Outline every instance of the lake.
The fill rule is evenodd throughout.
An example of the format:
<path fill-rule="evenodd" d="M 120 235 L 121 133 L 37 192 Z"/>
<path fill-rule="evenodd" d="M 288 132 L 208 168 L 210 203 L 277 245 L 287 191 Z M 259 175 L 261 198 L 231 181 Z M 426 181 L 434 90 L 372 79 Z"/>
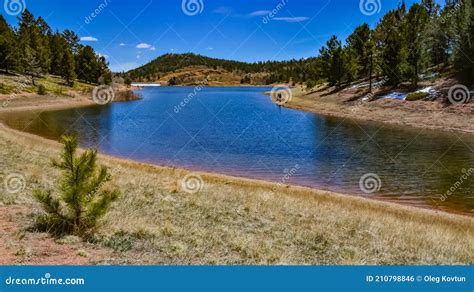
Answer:
<path fill-rule="evenodd" d="M 188 87 L 155 87 L 136 91 L 143 96 L 142 100 L 126 103 L 116 103 L 109 105 L 36 113 L 16 113 L 3 116 L 5 123 L 11 127 L 57 140 L 63 133 L 75 133 L 79 138 L 81 146 L 98 148 L 101 152 L 125 158 L 162 165 L 166 165 L 305 186 L 357 195 L 417 206 L 474 215 L 474 138 L 468 135 L 421 129 L 411 129 L 375 123 L 328 117 L 280 107 L 272 103 L 271 98 L 261 93 L 272 89 L 263 87 L 200 88 Z M 361 178 L 368 178 L 367 185 L 361 183 Z"/>

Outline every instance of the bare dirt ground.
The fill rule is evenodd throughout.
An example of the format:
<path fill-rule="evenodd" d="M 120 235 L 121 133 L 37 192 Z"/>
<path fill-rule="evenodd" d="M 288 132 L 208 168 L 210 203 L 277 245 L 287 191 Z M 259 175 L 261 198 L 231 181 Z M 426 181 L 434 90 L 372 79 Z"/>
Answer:
<path fill-rule="evenodd" d="M 377 98 L 387 92 L 389 88 L 380 88 L 376 91 L 372 102 L 360 102 L 367 95 L 366 91 L 356 88 L 349 88 L 334 93 L 334 88 L 320 88 L 309 92 L 295 87 L 291 100 L 283 105 L 287 107 L 316 113 L 325 115 L 359 120 L 372 121 L 404 126 L 468 133 L 474 133 L 474 101 L 468 104 L 456 105 L 449 104 L 446 99 L 449 88 L 455 84 L 454 80 L 440 79 L 435 82 L 421 82 L 420 87 L 432 86 L 440 92 L 440 96 L 432 101 L 409 101 L 381 98 Z"/>
<path fill-rule="evenodd" d="M 50 95 L 42 96 L 32 93 L 30 94 L 24 94 L 12 96 L 10 95 L 0 95 L 0 106 L 0 113 L 5 112 L 25 111 L 46 110 L 50 110 L 68 108 L 86 106 L 94 105 L 95 104 L 88 95 L 78 95 L 74 98 L 67 96 L 58 96 Z"/>
<path fill-rule="evenodd" d="M 106 258 L 110 258 L 110 252 L 104 249 L 100 249 L 91 244 L 84 243 L 81 239 L 73 237 L 68 237 L 61 239 L 57 239 L 53 238 L 47 234 L 28 231 L 31 226 L 31 211 L 28 207 L 19 205 L 7 206 L 0 204 L 0 265 L 55 265 L 59 264 L 66 265 L 89 265 L 101 263 Z"/>

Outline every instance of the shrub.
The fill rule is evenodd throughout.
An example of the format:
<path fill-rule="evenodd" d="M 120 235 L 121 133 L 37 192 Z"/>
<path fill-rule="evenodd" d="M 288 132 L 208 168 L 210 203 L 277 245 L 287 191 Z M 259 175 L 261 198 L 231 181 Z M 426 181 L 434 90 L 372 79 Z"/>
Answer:
<path fill-rule="evenodd" d="M 132 83 L 132 79 L 131 78 L 127 76 L 127 78 L 126 76 L 124 82 L 127 87 L 130 87 Z"/>
<path fill-rule="evenodd" d="M 406 98 L 407 101 L 415 101 L 424 99 L 430 96 L 430 94 L 426 92 L 413 92 L 415 93 L 410 93 Z"/>
<path fill-rule="evenodd" d="M 309 90 L 313 89 L 317 84 L 317 81 L 311 80 L 307 80 L 306 83 L 306 89 Z"/>
<path fill-rule="evenodd" d="M 37 92 L 37 94 L 42 95 L 46 95 L 47 93 L 46 87 L 44 85 L 40 84 L 38 87 Z"/>
<path fill-rule="evenodd" d="M 131 90 L 124 90 L 126 91 L 121 91 L 117 93 L 114 99 L 115 102 L 126 102 L 130 101 L 139 100 L 142 98 Z"/>
<path fill-rule="evenodd" d="M 44 213 L 37 218 L 37 224 L 38 228 L 58 236 L 69 234 L 84 236 L 92 234 L 97 224 L 98 220 L 107 213 L 112 202 L 116 200 L 119 195 L 119 191 L 115 190 L 111 191 L 102 189 L 105 183 L 111 179 L 108 169 L 104 167 L 97 168 L 96 162 L 98 153 L 94 150 L 88 150 L 76 158 L 77 140 L 73 137 L 65 136 L 61 138 L 64 146 L 60 161 L 52 160 L 52 166 L 62 171 L 62 176 L 58 184 L 59 195 L 55 196 L 48 190 L 34 190 L 34 197 L 41 203 Z"/>

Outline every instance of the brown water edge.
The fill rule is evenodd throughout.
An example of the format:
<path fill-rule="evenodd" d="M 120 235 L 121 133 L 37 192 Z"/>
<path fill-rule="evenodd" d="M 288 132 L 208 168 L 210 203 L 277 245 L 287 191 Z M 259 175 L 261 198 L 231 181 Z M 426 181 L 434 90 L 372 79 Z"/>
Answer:
<path fill-rule="evenodd" d="M 321 191 L 340 194 L 341 195 L 400 205 L 438 212 L 474 217 L 474 213 L 460 210 L 439 205 L 435 199 L 426 197 L 425 202 L 418 202 L 411 200 L 405 201 L 401 197 L 394 197 L 389 195 L 377 194 L 372 194 L 368 195 L 354 192 L 349 192 L 342 187 L 320 185 L 312 182 L 312 185 L 284 183 L 270 176 L 264 176 L 260 179 L 256 179 L 250 175 L 246 175 L 234 169 L 218 168 L 220 169 L 208 169 L 195 165 L 188 167 L 182 167 L 171 164 L 163 163 L 158 163 L 147 160 L 136 160 L 123 157 L 104 154 L 100 156 L 122 159 L 126 161 L 140 163 L 185 171 L 201 172 L 207 175 L 231 178 L 234 180 L 244 179 L 242 180 L 250 180 L 258 182 L 266 182 L 274 185 L 274 188 L 302 188 L 314 191 Z M 5 124 L 5 120 L 10 114 L 19 113 L 25 114 L 26 113 L 37 114 L 38 112 L 55 111 L 71 108 L 98 106 L 90 103 L 66 103 L 64 104 L 28 107 L 26 108 L 12 108 L 12 110 L 6 110 L 0 111 L 0 122 L 1 128 L 5 128 L 18 134 L 49 141 L 53 144 L 57 144 L 56 140 L 46 136 L 38 135 L 12 128 Z M 386 125 L 387 127 L 396 128 L 402 128 L 401 126 L 395 125 Z M 440 130 L 426 129 L 439 134 Z M 408 128 L 408 130 L 420 130 L 415 128 Z M 372 120 L 367 123 L 377 123 Z"/>

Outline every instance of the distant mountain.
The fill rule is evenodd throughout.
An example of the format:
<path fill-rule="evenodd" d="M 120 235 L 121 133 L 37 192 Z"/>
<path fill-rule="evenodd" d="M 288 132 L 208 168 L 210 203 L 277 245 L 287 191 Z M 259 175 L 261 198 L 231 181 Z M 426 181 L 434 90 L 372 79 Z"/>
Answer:
<path fill-rule="evenodd" d="M 169 54 L 163 55 L 143 66 L 124 74 L 136 82 L 157 82 L 166 85 L 191 85 L 203 83 L 210 85 L 236 85 L 240 84 L 263 85 L 300 79 L 302 75 L 297 71 L 302 71 L 310 61 L 308 60 L 296 60 L 281 62 L 268 62 L 248 63 L 236 61 L 212 58 L 190 53 L 185 54 Z"/>

